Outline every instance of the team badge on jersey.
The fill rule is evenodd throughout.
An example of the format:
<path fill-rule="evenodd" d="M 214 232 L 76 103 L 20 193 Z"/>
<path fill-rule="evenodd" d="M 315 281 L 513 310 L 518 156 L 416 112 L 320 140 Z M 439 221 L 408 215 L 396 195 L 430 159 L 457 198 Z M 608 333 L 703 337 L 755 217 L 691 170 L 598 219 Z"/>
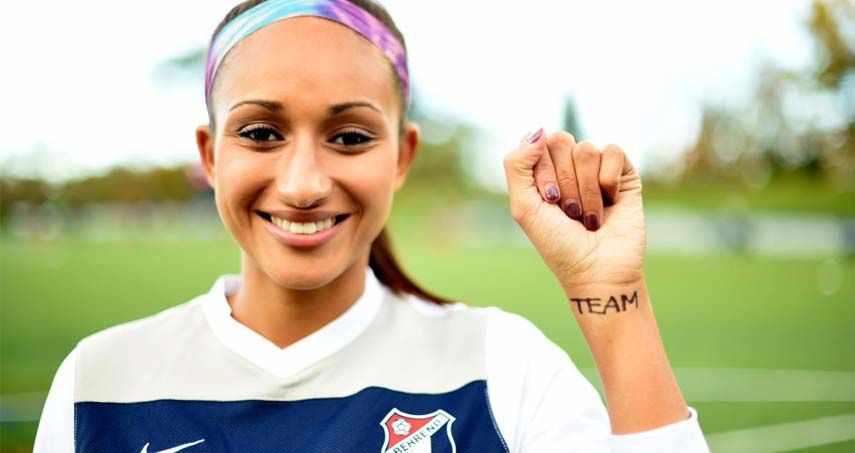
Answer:
<path fill-rule="evenodd" d="M 394 408 L 386 415 L 380 423 L 385 433 L 385 441 L 380 453 L 456 453 L 456 447 L 452 435 L 451 426 L 455 418 L 441 409 L 429 414 L 421 415 L 414 415 L 406 413 Z"/>

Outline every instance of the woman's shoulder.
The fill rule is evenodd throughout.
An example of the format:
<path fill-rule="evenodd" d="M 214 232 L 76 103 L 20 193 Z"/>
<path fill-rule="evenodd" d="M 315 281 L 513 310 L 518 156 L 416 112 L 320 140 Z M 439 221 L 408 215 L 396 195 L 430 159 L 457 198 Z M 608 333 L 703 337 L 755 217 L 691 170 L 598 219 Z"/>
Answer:
<path fill-rule="evenodd" d="M 443 318 L 466 317 L 477 318 L 492 323 L 496 323 L 513 330 L 534 331 L 539 332 L 538 328 L 527 318 L 519 314 L 508 311 L 501 307 L 488 305 L 480 306 L 456 299 L 449 303 L 440 304 L 409 294 L 400 297 L 404 302 L 416 312 L 422 316 L 430 318 Z"/>
<path fill-rule="evenodd" d="M 96 350 L 102 353 L 104 349 L 121 351 L 139 345 L 150 346 L 160 340 L 176 339 L 192 331 L 203 319 L 201 307 L 206 295 L 200 295 L 189 300 L 170 307 L 148 316 L 114 325 L 84 337 L 77 345 L 76 350 L 86 352 Z"/>
<path fill-rule="evenodd" d="M 207 332 L 203 308 L 204 297 L 197 297 L 147 317 L 120 324 L 95 333 L 81 340 L 74 349 L 74 372 L 75 378 L 74 395 L 75 401 L 105 401 L 116 402 L 134 400 L 142 395 L 153 400 L 172 395 L 169 378 L 174 374 L 163 370 L 179 370 L 183 366 L 195 366 L 194 359 L 204 353 L 212 335 Z"/>
<path fill-rule="evenodd" d="M 461 301 L 455 301 L 445 304 L 440 304 L 412 295 L 406 295 L 401 297 L 405 305 L 423 321 L 437 320 L 434 323 L 440 323 L 460 325 L 464 328 L 474 328 L 476 324 L 482 326 L 488 342 L 496 342 L 505 343 L 504 339 L 511 338 L 517 344 L 552 344 L 537 326 L 527 318 L 521 315 L 496 306 L 477 306 Z"/>

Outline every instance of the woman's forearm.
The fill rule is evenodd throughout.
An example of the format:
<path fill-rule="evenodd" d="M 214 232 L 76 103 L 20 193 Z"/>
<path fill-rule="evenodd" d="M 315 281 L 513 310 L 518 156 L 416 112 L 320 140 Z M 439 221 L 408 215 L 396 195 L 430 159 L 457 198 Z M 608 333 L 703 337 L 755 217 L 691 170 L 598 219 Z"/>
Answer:
<path fill-rule="evenodd" d="M 648 430 L 687 419 L 690 414 L 667 358 L 650 302 L 645 281 L 641 280 L 635 283 L 620 285 L 592 285 L 581 287 L 565 288 L 569 303 L 592 353 L 602 381 L 613 434 L 624 434 Z"/>

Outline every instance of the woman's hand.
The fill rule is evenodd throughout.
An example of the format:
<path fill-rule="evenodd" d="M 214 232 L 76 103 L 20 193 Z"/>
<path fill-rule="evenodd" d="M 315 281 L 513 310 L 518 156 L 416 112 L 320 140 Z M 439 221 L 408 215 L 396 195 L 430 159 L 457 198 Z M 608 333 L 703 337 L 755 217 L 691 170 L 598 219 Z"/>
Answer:
<path fill-rule="evenodd" d="M 524 231 L 565 290 L 570 294 L 583 287 L 632 286 L 643 280 L 643 258 L 646 241 L 640 177 L 620 147 L 608 144 L 602 151 L 589 142 L 576 143 L 574 137 L 566 132 L 557 132 L 547 137 L 540 128 L 524 138 L 518 148 L 505 157 L 504 164 L 508 183 L 511 215 Z"/>

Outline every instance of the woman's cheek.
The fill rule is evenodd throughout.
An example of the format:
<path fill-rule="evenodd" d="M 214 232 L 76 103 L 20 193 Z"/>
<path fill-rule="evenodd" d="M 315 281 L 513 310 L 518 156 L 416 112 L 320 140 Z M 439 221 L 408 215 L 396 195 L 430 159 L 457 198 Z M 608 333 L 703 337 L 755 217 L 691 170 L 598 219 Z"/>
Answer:
<path fill-rule="evenodd" d="M 357 163 L 352 161 L 348 166 L 347 175 L 348 185 L 352 188 L 348 191 L 358 198 L 358 202 L 364 211 L 364 215 L 371 218 L 365 220 L 370 222 L 373 230 L 379 231 L 385 224 L 391 207 L 392 195 L 394 190 L 395 161 L 390 152 L 367 153 L 360 156 Z"/>
<path fill-rule="evenodd" d="M 218 193 L 218 208 L 226 211 L 221 211 L 221 215 L 232 233 L 236 235 L 238 228 L 248 226 L 253 201 L 264 189 L 265 181 L 269 181 L 270 164 L 263 154 L 250 154 L 244 153 L 240 156 L 236 156 L 232 153 L 223 153 L 218 164 Z"/>

